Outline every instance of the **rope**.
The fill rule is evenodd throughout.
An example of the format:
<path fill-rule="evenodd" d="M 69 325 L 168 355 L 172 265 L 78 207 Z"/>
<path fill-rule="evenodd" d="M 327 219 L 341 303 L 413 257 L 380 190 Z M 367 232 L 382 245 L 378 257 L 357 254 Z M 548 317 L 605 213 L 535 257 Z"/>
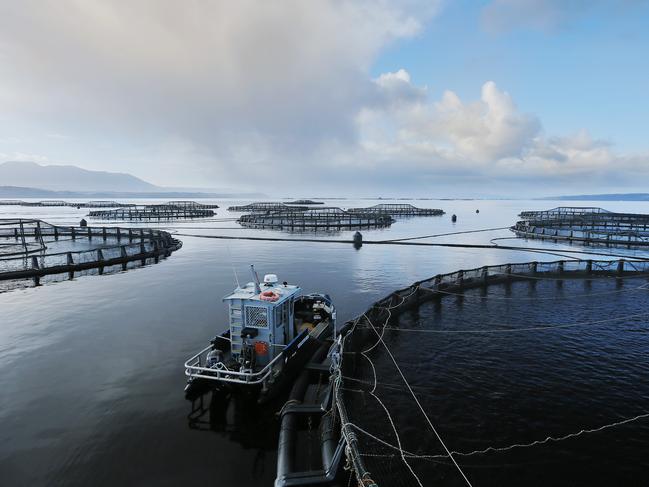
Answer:
<path fill-rule="evenodd" d="M 487 249 L 491 249 L 521 251 L 552 254 L 552 252 L 542 248 L 532 247 L 507 246 L 479 244 L 445 243 L 420 242 L 380 240 L 377 241 L 365 240 L 362 245 L 387 245 L 420 246 L 458 248 Z M 276 237 L 262 237 L 240 236 L 187 234 L 177 232 L 177 236 L 226 240 L 243 240 L 277 242 L 300 242 L 334 244 L 344 244 L 348 245 L 354 242 L 349 240 L 339 239 L 294 238 Z M 629 255 L 587 251 L 583 250 L 562 250 L 565 254 L 590 255 L 623 258 L 629 258 Z M 649 261 L 649 257 L 633 257 L 639 261 Z"/>
<path fill-rule="evenodd" d="M 578 437 L 585 434 L 596 433 L 619 426 L 631 423 L 642 419 L 649 418 L 649 413 L 643 413 L 636 416 L 600 426 L 595 428 L 588 429 L 584 429 L 558 437 L 549 436 L 542 440 L 537 440 L 527 443 L 518 443 L 503 447 L 496 447 L 490 446 L 484 449 L 467 452 L 454 451 L 450 452 L 454 455 L 462 456 L 466 457 L 494 452 L 504 452 L 520 448 L 528 448 L 552 442 L 558 442 Z M 385 446 L 394 450 L 399 450 L 398 447 L 384 440 L 356 425 L 349 422 L 349 426 Z M 421 459 L 440 459 L 449 458 L 449 455 L 423 455 L 405 451 L 405 457 Z M 379 454 L 363 454 L 363 456 L 384 456 Z"/>
<path fill-rule="evenodd" d="M 414 237 L 403 238 L 384 240 L 380 241 L 383 243 L 408 241 L 422 239 L 456 235 L 474 233 L 488 232 L 493 231 L 506 230 L 510 228 L 509 226 L 505 227 L 501 227 L 484 229 L 464 231 L 436 234 Z"/>
<path fill-rule="evenodd" d="M 419 400 L 405 377 L 388 346 L 384 341 L 381 334 L 378 333 L 371 320 L 365 315 L 366 319 L 371 325 L 379 340 L 383 345 L 386 351 L 390 357 L 398 372 L 424 417 L 440 443 L 446 452 L 460 474 L 468 486 L 472 487 L 471 483 L 459 465 L 454 458 L 451 452 L 446 445 L 423 408 Z M 389 319 L 389 315 L 385 323 L 385 325 Z M 391 315 L 390 309 L 388 314 Z"/>

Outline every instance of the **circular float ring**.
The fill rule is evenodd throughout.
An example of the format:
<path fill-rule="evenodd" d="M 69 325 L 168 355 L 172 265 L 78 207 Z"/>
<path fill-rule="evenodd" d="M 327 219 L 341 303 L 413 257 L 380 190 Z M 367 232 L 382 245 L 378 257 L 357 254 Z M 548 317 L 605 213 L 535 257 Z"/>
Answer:
<path fill-rule="evenodd" d="M 277 292 L 268 290 L 269 291 L 265 291 L 260 294 L 260 299 L 264 301 L 266 301 L 273 302 L 278 300 L 280 296 Z"/>

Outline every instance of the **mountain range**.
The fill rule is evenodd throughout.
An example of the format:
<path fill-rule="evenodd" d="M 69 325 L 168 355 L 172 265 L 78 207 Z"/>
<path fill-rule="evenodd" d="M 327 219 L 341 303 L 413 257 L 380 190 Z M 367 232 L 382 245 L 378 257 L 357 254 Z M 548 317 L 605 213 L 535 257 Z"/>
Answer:
<path fill-rule="evenodd" d="M 6 186 L 35 188 L 52 191 L 79 191 L 86 192 L 109 191 L 132 192 L 157 192 L 165 191 L 161 188 L 129 174 L 87 170 L 71 165 L 41 165 L 33 162 L 9 161 L 0 165 L 0 186 Z"/>
<path fill-rule="evenodd" d="M 161 198 L 165 197 L 176 198 L 256 197 L 266 196 L 259 193 L 231 193 L 227 191 L 215 189 L 181 188 L 160 187 L 127 173 L 120 173 L 88 170 L 72 165 L 42 165 L 34 162 L 8 161 L 0 164 L 0 198 L 74 198 L 79 197 L 116 198 Z"/>

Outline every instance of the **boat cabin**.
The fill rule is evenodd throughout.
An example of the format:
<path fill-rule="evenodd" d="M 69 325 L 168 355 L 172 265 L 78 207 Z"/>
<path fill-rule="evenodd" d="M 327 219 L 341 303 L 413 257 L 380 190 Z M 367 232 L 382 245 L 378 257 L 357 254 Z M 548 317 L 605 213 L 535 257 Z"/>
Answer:
<path fill-rule="evenodd" d="M 241 363 L 244 368 L 253 369 L 257 366 L 266 366 L 296 335 L 295 327 L 291 326 L 294 322 L 294 303 L 301 293 L 301 289 L 297 286 L 285 283 L 279 284 L 276 274 L 267 274 L 262 285 L 252 282 L 238 288 L 223 299 L 229 306 L 229 317 L 231 348 L 232 358 Z"/>

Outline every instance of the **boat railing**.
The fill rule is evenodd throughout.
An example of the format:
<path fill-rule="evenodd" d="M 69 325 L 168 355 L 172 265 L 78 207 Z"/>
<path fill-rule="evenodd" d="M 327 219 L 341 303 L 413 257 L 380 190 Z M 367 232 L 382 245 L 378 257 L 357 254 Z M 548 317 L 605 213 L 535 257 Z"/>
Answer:
<path fill-rule="evenodd" d="M 207 362 L 206 357 L 213 347 L 210 345 L 188 359 L 185 363 L 185 375 L 191 378 L 199 378 L 231 383 L 252 385 L 261 384 L 270 376 L 275 366 L 283 362 L 286 355 L 284 350 L 271 360 L 265 367 L 258 371 L 250 372 L 243 372 L 231 370 L 224 366 L 221 362 L 213 367 L 206 366 Z M 221 363 L 221 368 L 217 366 Z"/>

